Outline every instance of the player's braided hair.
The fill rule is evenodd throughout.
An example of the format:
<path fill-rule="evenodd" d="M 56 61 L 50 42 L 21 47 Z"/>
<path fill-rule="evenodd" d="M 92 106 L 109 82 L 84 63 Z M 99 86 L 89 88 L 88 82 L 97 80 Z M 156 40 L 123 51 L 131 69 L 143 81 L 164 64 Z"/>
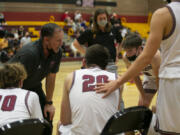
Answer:
<path fill-rule="evenodd" d="M 19 63 L 13 63 L 9 64 L 7 63 L 1 66 L 0 67 L 0 88 L 4 88 L 19 87 L 19 82 L 22 80 L 26 79 L 27 75 L 27 74 L 23 65 Z"/>

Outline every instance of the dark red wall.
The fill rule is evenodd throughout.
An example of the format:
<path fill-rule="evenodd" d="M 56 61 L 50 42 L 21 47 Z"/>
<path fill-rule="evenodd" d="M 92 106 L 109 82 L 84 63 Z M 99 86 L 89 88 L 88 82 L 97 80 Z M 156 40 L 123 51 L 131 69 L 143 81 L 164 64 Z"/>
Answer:
<path fill-rule="evenodd" d="M 56 22 L 57 21 L 61 21 L 61 17 L 63 13 L 54 12 L 50 13 L 52 12 L 3 12 L 5 17 L 6 21 L 48 21 L 50 20 L 50 16 L 54 16 Z M 127 22 L 133 22 L 142 23 L 146 23 L 147 21 L 147 16 L 122 16 L 124 15 L 120 16 L 121 17 L 125 17 Z M 90 20 L 89 19 L 91 15 L 89 14 L 83 14 L 83 18 L 86 20 Z M 72 13 L 70 15 L 73 19 L 73 13 Z"/>

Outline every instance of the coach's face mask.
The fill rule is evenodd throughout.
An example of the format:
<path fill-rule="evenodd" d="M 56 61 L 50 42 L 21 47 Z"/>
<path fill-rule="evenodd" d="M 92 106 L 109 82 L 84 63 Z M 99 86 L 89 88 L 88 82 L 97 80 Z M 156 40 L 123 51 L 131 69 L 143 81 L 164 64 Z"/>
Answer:
<path fill-rule="evenodd" d="M 56 53 L 52 50 L 54 49 L 48 49 L 49 54 L 52 55 Z"/>
<path fill-rule="evenodd" d="M 99 26 L 104 27 L 106 26 L 107 22 L 107 20 L 102 20 L 97 22 Z"/>

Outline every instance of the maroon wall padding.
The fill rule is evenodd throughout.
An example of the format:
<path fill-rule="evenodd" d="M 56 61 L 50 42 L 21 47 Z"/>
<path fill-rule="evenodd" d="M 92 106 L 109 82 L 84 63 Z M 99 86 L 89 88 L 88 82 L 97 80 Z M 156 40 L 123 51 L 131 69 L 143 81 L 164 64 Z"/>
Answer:
<path fill-rule="evenodd" d="M 148 16 L 120 16 L 120 18 L 126 18 L 126 21 L 129 23 L 147 23 L 148 20 Z"/>
<path fill-rule="evenodd" d="M 49 21 L 51 16 L 53 16 L 56 22 L 57 21 L 61 21 L 61 16 L 62 18 L 63 13 L 53 12 L 3 12 L 5 17 L 5 20 L 8 21 Z M 125 16 L 121 15 L 120 17 L 125 17 L 127 22 L 138 23 L 146 23 L 148 18 L 147 16 Z M 91 16 L 90 14 L 82 14 L 83 18 L 84 19 L 88 21 Z M 70 17 L 73 18 L 74 16 L 74 14 L 72 13 L 70 13 Z"/>
<path fill-rule="evenodd" d="M 55 13 L 51 12 L 53 13 L 45 12 L 46 13 L 42 12 L 44 13 L 40 12 L 3 12 L 5 17 L 5 20 L 8 21 L 49 21 L 50 17 L 50 16 L 54 16 L 55 17 L 55 21 L 60 21 L 61 17 L 61 13 Z"/>

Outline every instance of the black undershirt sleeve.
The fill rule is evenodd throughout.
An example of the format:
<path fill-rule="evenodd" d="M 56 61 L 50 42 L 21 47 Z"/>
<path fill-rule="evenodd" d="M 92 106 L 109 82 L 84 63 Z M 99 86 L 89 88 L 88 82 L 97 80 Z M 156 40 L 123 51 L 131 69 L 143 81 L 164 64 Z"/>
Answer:
<path fill-rule="evenodd" d="M 120 27 L 116 27 L 118 28 L 114 28 L 114 32 L 117 43 L 121 44 L 119 43 L 121 43 L 123 38 L 122 37 L 120 29 Z"/>
<path fill-rule="evenodd" d="M 78 42 L 82 45 L 86 44 L 87 43 L 88 43 L 91 38 L 92 34 L 91 30 L 87 30 L 83 32 L 77 39 Z"/>

